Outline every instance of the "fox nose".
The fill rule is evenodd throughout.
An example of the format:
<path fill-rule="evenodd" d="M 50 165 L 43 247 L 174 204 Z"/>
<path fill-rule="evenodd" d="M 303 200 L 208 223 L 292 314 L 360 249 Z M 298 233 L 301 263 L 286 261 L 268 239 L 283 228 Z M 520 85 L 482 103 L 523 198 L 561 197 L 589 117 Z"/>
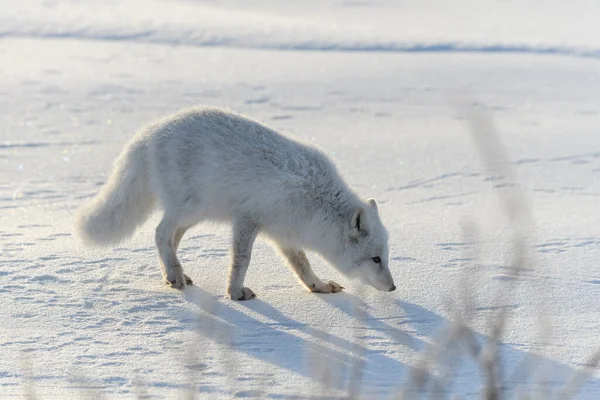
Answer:
<path fill-rule="evenodd" d="M 396 286 L 392 286 L 389 290 L 391 292 L 396 290 Z"/>

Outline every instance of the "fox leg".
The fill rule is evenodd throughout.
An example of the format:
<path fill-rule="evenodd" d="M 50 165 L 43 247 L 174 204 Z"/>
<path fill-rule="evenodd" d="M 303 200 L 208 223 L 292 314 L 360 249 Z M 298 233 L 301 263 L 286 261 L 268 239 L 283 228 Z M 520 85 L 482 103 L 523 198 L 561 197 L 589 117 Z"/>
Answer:
<path fill-rule="evenodd" d="M 176 289 L 183 289 L 187 283 L 191 283 L 191 279 L 184 274 L 180 263 L 176 256 L 176 248 L 184 232 L 178 235 L 176 234 L 180 231 L 174 221 L 165 216 L 156 229 L 155 241 L 157 246 L 161 264 L 163 276 L 166 282 Z M 176 236 L 179 236 L 177 241 Z"/>
<path fill-rule="evenodd" d="M 183 236 L 189 228 L 187 227 L 178 227 L 175 233 L 174 239 L 174 243 L 175 251 L 177 251 L 181 240 Z M 184 276 L 186 284 L 192 284 L 193 280 L 186 274 L 184 274 Z"/>
<path fill-rule="evenodd" d="M 183 236 L 186 232 L 188 228 L 179 227 L 181 228 L 177 228 L 177 229 L 174 236 L 174 244 L 175 250 L 177 250 L 179 246 L 181 240 Z"/>
<path fill-rule="evenodd" d="M 257 224 L 249 220 L 242 218 L 238 218 L 234 223 L 232 255 L 229 278 L 228 279 L 227 293 L 232 300 L 248 300 L 256 297 L 255 293 L 250 289 L 243 286 L 244 281 L 248 266 L 250 262 L 252 249 L 254 241 L 258 233 L 259 228 Z"/>
<path fill-rule="evenodd" d="M 319 293 L 337 293 L 342 291 L 343 287 L 333 281 L 324 282 L 316 276 L 304 251 L 290 248 L 279 247 L 281 252 L 287 260 L 294 273 L 306 288 L 312 292 Z"/>

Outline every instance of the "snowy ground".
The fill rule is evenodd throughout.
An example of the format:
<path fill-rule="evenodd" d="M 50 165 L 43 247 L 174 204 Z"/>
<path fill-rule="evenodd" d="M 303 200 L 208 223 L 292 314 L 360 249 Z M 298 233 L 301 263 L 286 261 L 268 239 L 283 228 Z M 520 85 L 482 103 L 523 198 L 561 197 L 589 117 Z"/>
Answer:
<path fill-rule="evenodd" d="M 563 2 L 463 1 L 453 8 L 444 2 L 424 1 L 418 6 L 395 2 L 300 2 L 285 6 L 283 2 L 130 2 L 0 1 L 0 305 L 0 397 L 24 397 L 27 386 L 42 398 L 104 394 L 110 398 L 131 397 L 134 393 L 167 398 L 183 395 L 190 384 L 200 396 L 280 398 L 344 394 L 354 366 L 365 360 L 361 389 L 365 397 L 387 396 L 405 386 L 423 351 L 456 312 L 449 299 L 458 300 L 463 276 L 470 277 L 470 327 L 480 341 L 490 334 L 488 320 L 499 308 L 508 308 L 512 315 L 501 345 L 507 385 L 518 390 L 557 391 L 598 350 L 600 322 L 600 215 L 597 210 L 600 193 L 600 46 L 597 22 L 600 10 L 595 1 Z M 239 304 L 223 298 L 228 259 L 229 230 L 225 227 L 197 226 L 183 239 L 180 259 L 197 284 L 182 293 L 162 286 L 153 243 L 154 217 L 128 242 L 114 249 L 86 249 L 72 235 L 73 212 L 98 191 L 123 145 L 141 125 L 186 106 L 200 103 L 227 106 L 321 147 L 333 158 L 349 183 L 363 196 L 376 198 L 391 236 L 391 265 L 398 291 L 382 294 L 349 282 L 315 256 L 310 257 L 320 276 L 335 279 L 348 289 L 340 295 L 314 295 L 304 291 L 274 251 L 265 242 L 257 242 L 246 282 L 260 298 Z M 491 114 L 528 203 L 534 224 L 509 223 L 498 199 L 513 189 L 514 180 L 485 171 L 466 121 L 456 109 L 457 98 Z M 481 381 L 475 365 L 465 359 L 460 366 L 454 362 L 452 393 L 477 398 Z M 511 235 L 522 226 L 530 230 L 528 262 L 518 280 L 507 271 L 512 252 Z M 600 373 L 588 375 L 580 399 L 600 397 Z M 532 377 L 516 368 L 532 355 L 541 362 Z M 319 383 L 327 372 L 336 371 L 327 386 Z M 319 17 L 310 15 L 318 4 Z"/>

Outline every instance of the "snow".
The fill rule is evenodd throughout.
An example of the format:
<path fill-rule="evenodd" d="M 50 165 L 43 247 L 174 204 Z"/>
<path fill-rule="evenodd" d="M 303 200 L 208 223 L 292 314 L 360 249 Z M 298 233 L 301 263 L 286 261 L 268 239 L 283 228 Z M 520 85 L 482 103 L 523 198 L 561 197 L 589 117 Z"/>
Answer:
<path fill-rule="evenodd" d="M 390 0 L 367 1 L 343 0 L 289 2 L 228 0 L 220 2 L 186 1 L 144 0 L 108 1 L 102 2 L 30 0 L 26 2 L 4 2 L 4 11 L 0 16 L 0 36 L 9 37 L 63 38 L 72 37 L 99 40 L 146 42 L 176 45 L 216 46 L 304 50 L 409 51 L 528 52 L 600 57 L 600 47 L 595 39 L 600 32 L 597 22 L 598 8 L 595 0 L 580 0 L 573 2 L 558 0 L 536 1 L 465 0 L 453 1 L 427 0 L 412 4 Z"/>
<path fill-rule="evenodd" d="M 189 386 L 201 397 L 240 397 L 341 396 L 359 381 L 363 397 L 385 397 L 406 387 L 426 351 L 463 304 L 470 301 L 468 325 L 480 343 L 491 335 L 490 319 L 499 309 L 511 310 L 500 348 L 507 385 L 515 391 L 557 392 L 598 348 L 600 280 L 600 216 L 596 210 L 600 193 L 600 146 L 598 8 L 594 1 L 495 1 L 349 2 L 242 2 L 142 1 L 101 2 L 33 1 L 0 3 L 0 302 L 0 396 L 19 397 L 33 390 L 40 398 L 82 397 L 100 392 L 112 399 L 146 395 L 164 398 L 182 396 Z M 99 190 L 124 143 L 144 124 L 197 102 L 226 106 L 321 147 L 336 163 L 348 182 L 363 196 L 376 198 L 390 234 L 390 263 L 398 290 L 384 294 L 348 281 L 314 255 L 309 256 L 319 275 L 344 284 L 344 294 L 318 295 L 305 292 L 266 242 L 257 242 L 246 282 L 260 297 L 240 304 L 224 299 L 230 235 L 228 228 L 204 225 L 193 228 L 183 240 L 179 258 L 196 285 L 181 293 L 162 285 L 153 243 L 154 216 L 130 241 L 111 249 L 87 249 L 71 234 L 74 211 Z M 460 106 L 463 101 L 493 119 L 513 175 L 487 170 Z M 475 364 L 466 357 L 449 363 L 452 386 L 445 389 L 466 398 L 478 398 L 482 380 Z M 528 232 L 527 261 L 517 279 L 509 272 L 515 233 Z M 515 191 L 517 180 L 527 201 L 515 221 L 507 217 L 502 200 Z M 595 400 L 600 394 L 600 373 L 588 374 L 578 398 Z M 523 360 L 540 362 L 530 375 L 523 373 Z M 428 373 L 438 377 L 445 370 L 433 366 Z M 362 379 L 353 378 L 362 362 Z"/>

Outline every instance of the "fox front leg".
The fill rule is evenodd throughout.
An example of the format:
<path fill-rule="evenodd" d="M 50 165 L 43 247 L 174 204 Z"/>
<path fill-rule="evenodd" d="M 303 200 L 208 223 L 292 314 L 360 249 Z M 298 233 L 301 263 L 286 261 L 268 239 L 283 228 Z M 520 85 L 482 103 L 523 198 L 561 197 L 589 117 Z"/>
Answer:
<path fill-rule="evenodd" d="M 243 286 L 246 273 L 251 259 L 251 255 L 253 244 L 258 232 L 258 225 L 249 219 L 239 218 L 234 222 L 233 233 L 233 240 L 230 272 L 228 282 L 227 293 L 230 299 L 235 300 L 248 300 L 256 297 L 256 294 L 250 289 Z"/>
<path fill-rule="evenodd" d="M 304 251 L 293 249 L 280 247 L 281 252 L 287 260 L 294 273 L 307 289 L 316 293 L 336 293 L 340 292 L 345 288 L 333 281 L 324 282 L 316 276 Z"/>

